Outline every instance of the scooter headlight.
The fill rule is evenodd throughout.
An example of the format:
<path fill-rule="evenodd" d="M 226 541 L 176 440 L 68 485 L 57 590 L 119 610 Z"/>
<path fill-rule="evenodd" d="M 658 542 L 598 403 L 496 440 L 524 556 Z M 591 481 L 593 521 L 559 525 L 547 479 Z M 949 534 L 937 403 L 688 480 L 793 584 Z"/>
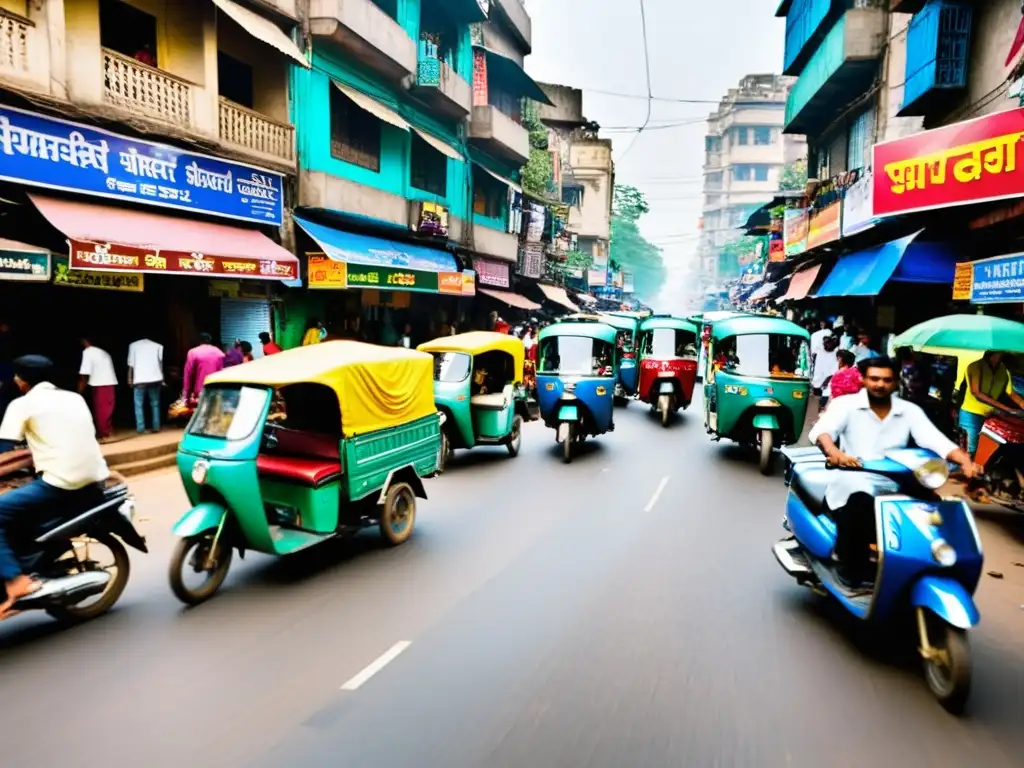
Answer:
<path fill-rule="evenodd" d="M 191 471 L 192 480 L 198 485 L 202 485 L 206 483 L 209 467 L 208 462 L 201 460 L 195 462 Z"/>
<path fill-rule="evenodd" d="M 943 486 L 947 481 L 949 477 L 949 469 L 947 464 L 944 460 L 937 458 L 926 460 L 912 472 L 919 483 L 930 490 L 936 490 Z"/>
<path fill-rule="evenodd" d="M 957 555 L 955 550 L 949 543 L 942 539 L 935 539 L 931 545 L 931 549 L 933 557 L 940 566 L 949 567 L 954 566 L 957 560 Z"/>

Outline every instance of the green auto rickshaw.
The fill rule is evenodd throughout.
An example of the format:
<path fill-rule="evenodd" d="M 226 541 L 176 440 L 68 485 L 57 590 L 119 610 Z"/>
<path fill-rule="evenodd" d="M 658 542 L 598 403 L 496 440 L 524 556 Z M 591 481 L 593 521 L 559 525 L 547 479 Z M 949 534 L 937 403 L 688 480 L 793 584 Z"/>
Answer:
<path fill-rule="evenodd" d="M 700 331 L 700 343 L 697 374 L 697 382 L 704 382 L 708 375 L 708 364 L 710 359 L 707 353 L 709 347 L 712 329 L 715 322 L 737 316 L 743 313 L 723 310 L 695 313 L 687 318 L 696 324 Z"/>
<path fill-rule="evenodd" d="M 707 373 L 704 383 L 705 428 L 716 440 L 724 438 L 759 448 L 761 473 L 770 474 L 774 448 L 796 443 L 802 434 L 810 391 L 809 333 L 797 325 L 781 318 L 751 315 L 736 315 L 716 320 L 709 328 Z"/>
<path fill-rule="evenodd" d="M 234 550 L 286 556 L 328 540 L 351 535 L 368 526 L 378 526 L 386 545 L 401 545 L 411 536 L 415 522 L 417 498 L 427 498 L 422 479 L 436 472 L 441 446 L 441 416 L 434 405 L 431 356 L 418 351 L 346 341 L 331 341 L 287 351 L 223 370 L 208 377 L 177 454 L 177 464 L 191 507 L 172 528 L 178 538 L 169 569 L 173 594 L 189 605 L 211 598 L 226 578 Z"/>
<path fill-rule="evenodd" d="M 467 449 L 482 445 L 504 445 L 513 458 L 520 451 L 523 422 L 532 420 L 528 394 L 523 386 L 525 350 L 523 342 L 514 336 L 491 332 L 470 332 L 436 339 L 418 346 L 418 350 L 434 355 L 434 397 L 438 410 L 445 415 L 439 471 L 443 470 L 455 449 Z"/>

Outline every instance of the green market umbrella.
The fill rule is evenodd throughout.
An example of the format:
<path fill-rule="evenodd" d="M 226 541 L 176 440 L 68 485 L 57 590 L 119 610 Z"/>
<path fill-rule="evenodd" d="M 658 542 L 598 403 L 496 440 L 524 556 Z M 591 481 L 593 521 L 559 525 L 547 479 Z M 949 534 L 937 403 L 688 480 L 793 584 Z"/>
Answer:
<path fill-rule="evenodd" d="M 975 351 L 982 353 L 988 350 L 1024 354 L 1024 324 L 996 317 L 981 315 L 951 315 L 930 320 L 917 325 L 898 335 L 893 342 L 893 348 L 910 347 L 916 350 L 942 354 L 942 350 L 959 351 Z"/>

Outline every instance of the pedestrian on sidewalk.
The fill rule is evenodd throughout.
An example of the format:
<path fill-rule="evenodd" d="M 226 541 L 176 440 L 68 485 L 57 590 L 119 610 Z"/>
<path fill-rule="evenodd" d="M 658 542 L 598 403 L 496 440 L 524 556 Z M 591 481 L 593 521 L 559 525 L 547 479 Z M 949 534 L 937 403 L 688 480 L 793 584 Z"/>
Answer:
<path fill-rule="evenodd" d="M 98 438 L 102 442 L 108 442 L 114 437 L 113 416 L 115 412 L 117 379 L 112 359 L 109 353 L 97 346 L 87 337 L 83 337 L 79 340 L 83 348 L 82 360 L 79 372 L 79 392 L 84 395 L 87 388 L 91 389 L 92 410 Z"/>
<path fill-rule="evenodd" d="M 233 345 L 227 349 L 224 357 L 223 366 L 225 368 L 232 367 L 244 363 L 244 354 L 241 347 L 242 342 L 238 339 L 235 339 Z"/>
<path fill-rule="evenodd" d="M 127 373 L 128 385 L 133 394 L 135 419 L 138 434 L 143 434 L 146 430 L 145 406 L 148 400 L 151 416 L 151 432 L 156 433 L 160 430 L 161 395 L 164 382 L 163 359 L 163 346 L 144 336 L 129 345 L 127 361 Z"/>
<path fill-rule="evenodd" d="M 198 344 L 187 353 L 183 378 L 182 401 L 187 404 L 194 404 L 197 400 L 207 376 L 223 369 L 225 356 L 224 352 L 212 344 L 212 336 L 205 332 L 198 335 Z"/>
<path fill-rule="evenodd" d="M 262 345 L 263 353 L 265 356 L 279 353 L 282 351 L 281 347 L 274 342 L 268 332 L 261 332 L 259 335 L 259 339 Z"/>

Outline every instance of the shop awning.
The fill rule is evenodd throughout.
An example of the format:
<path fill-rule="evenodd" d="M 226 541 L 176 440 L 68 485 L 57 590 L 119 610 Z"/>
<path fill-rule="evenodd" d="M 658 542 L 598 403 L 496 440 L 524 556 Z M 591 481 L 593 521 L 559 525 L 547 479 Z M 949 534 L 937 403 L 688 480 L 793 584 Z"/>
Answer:
<path fill-rule="evenodd" d="M 538 284 L 547 299 L 564 307 L 574 312 L 578 311 L 579 307 L 569 298 L 565 289 L 557 286 L 542 284 Z"/>
<path fill-rule="evenodd" d="M 258 231 L 222 224 L 177 217 L 107 205 L 66 200 L 31 194 L 29 198 L 47 220 L 68 238 L 70 247 L 69 265 L 72 269 L 89 270 L 199 275 L 248 279 L 292 280 L 298 277 L 298 261 L 295 256 Z"/>
<path fill-rule="evenodd" d="M 923 229 L 911 235 L 840 258 L 831 273 L 816 293 L 816 297 L 876 296 L 889 281 L 928 284 L 952 284 L 958 255 L 944 243 L 917 241 Z"/>
<path fill-rule="evenodd" d="M 792 275 L 788 289 L 786 293 L 782 298 L 785 300 L 801 300 L 807 297 L 817 278 L 821 268 L 820 264 L 796 272 Z"/>
<path fill-rule="evenodd" d="M 550 106 L 554 106 L 542 89 L 525 71 L 516 61 L 488 48 L 481 46 L 476 46 L 484 51 L 486 55 L 488 71 L 488 76 L 494 76 L 504 83 L 509 91 L 515 95 L 524 97 Z"/>
<path fill-rule="evenodd" d="M 522 194 L 523 191 L 521 186 L 515 182 L 504 177 L 492 171 L 479 163 L 473 163 L 478 167 L 496 180 L 505 185 L 517 193 Z"/>
<path fill-rule="evenodd" d="M 446 251 L 408 243 L 402 243 L 344 231 L 312 222 L 295 215 L 294 220 L 320 247 L 328 257 L 336 261 L 371 266 L 407 269 L 430 272 L 458 272 L 454 256 Z"/>
<path fill-rule="evenodd" d="M 332 81 L 341 92 L 363 110 L 369 112 L 382 121 L 402 130 L 410 131 L 411 125 L 405 119 L 390 107 L 371 97 L 353 88 L 342 84 L 337 81 Z"/>
<path fill-rule="evenodd" d="M 766 283 L 752 293 L 748 300 L 752 302 L 765 300 L 771 298 L 778 288 L 778 283 L 773 282 L 771 283 Z"/>
<path fill-rule="evenodd" d="M 504 303 L 508 306 L 528 311 L 541 309 L 541 305 L 537 304 L 522 296 L 514 292 L 480 288 L 477 288 L 479 293 L 484 294 Z"/>
<path fill-rule="evenodd" d="M 422 139 L 428 144 L 443 155 L 457 161 L 464 161 L 464 156 L 457 150 L 446 142 L 428 133 L 417 128 L 413 127 L 412 130 Z"/>
<path fill-rule="evenodd" d="M 287 34 L 272 21 L 249 9 L 231 0 L 212 0 L 216 7 L 239 25 L 255 38 L 290 57 L 306 68 L 311 67 L 303 53 Z"/>

